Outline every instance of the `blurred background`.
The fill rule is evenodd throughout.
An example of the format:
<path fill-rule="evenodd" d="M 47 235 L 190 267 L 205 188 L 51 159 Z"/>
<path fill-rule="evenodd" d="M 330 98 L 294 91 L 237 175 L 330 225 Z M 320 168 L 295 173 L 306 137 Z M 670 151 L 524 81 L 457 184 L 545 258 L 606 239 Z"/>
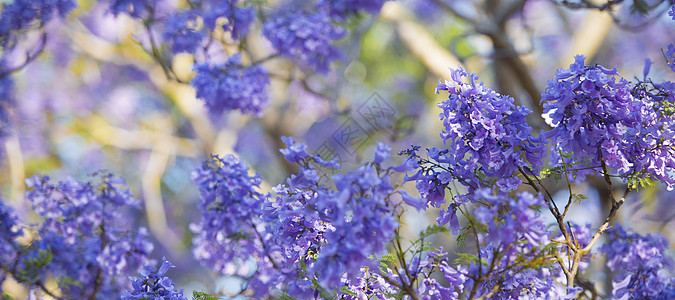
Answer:
<path fill-rule="evenodd" d="M 213 274 L 192 258 L 190 223 L 199 221 L 197 189 L 191 185 L 190 173 L 212 154 L 235 153 L 262 175 L 266 192 L 296 169 L 280 157 L 281 136 L 292 136 L 308 145 L 309 151 L 339 158 L 345 170 L 352 170 L 372 155 L 376 141 L 389 143 L 395 153 L 412 144 L 442 148 L 437 104 L 447 96 L 433 94 L 439 80 L 450 79 L 450 68 L 462 67 L 478 74 L 487 86 L 514 97 L 517 103 L 535 111 L 529 118 L 536 132 L 548 128 L 540 117 L 540 94 L 557 69 L 568 67 L 577 53 L 587 55 L 589 62 L 617 68 L 624 78 L 642 77 L 646 57 L 654 62 L 649 75 L 654 81 L 675 80 L 675 72 L 670 71 L 663 51 L 675 40 L 675 22 L 667 15 L 668 1 L 638 1 L 649 7 L 647 14 L 639 14 L 631 0 L 612 7 L 611 12 L 584 7 L 585 1 L 570 1 L 566 6 L 551 0 L 503 1 L 400 0 L 386 3 L 378 14 L 360 16 L 348 22 L 349 33 L 336 43 L 347 55 L 326 74 L 307 73 L 286 59 L 277 57 L 263 62 L 270 74 L 270 104 L 261 118 L 232 112 L 217 116 L 210 115 L 189 85 L 170 79 L 144 46 L 140 22 L 123 15 L 113 16 L 104 4 L 89 0 L 81 0 L 78 9 L 65 20 L 51 22 L 46 29 L 48 36 L 45 53 L 15 75 L 17 104 L 11 114 L 11 135 L 5 139 L 0 171 L 0 194 L 17 212 L 31 219 L 31 209 L 24 200 L 25 179 L 35 174 L 48 174 L 58 181 L 69 176 L 82 181 L 97 169 L 106 169 L 126 179 L 135 196 L 145 204 L 144 214 L 138 216 L 139 224 L 149 227 L 156 246 L 153 258 L 167 257 L 181 270 L 171 276 L 189 291 L 231 289 L 233 280 Z M 674 242 L 675 192 L 665 192 L 662 187 L 645 188 L 621 209 L 618 221 L 633 226 L 637 232 L 659 232 Z M 573 188 L 591 198 L 576 206 L 571 219 L 597 226 L 607 213 L 603 187 L 590 182 Z M 426 214 L 410 211 L 405 215 L 405 234 L 413 238 L 426 226 L 434 223 L 439 210 L 431 209 Z M 261 24 L 255 23 L 245 41 L 252 57 L 267 57 L 275 51 L 261 33 Z M 195 57 L 185 54 L 171 57 L 169 64 L 178 78 L 190 80 Z M 451 252 L 456 246 L 454 236 L 433 241 Z M 179 0 L 165 0 L 162 5 L 170 9 L 187 5 Z M 280 4 L 272 1 L 256 4 L 270 12 Z M 567 199 L 566 187 L 555 195 L 563 201 Z M 407 187 L 414 195 L 414 184 Z M 590 278 L 602 282 L 606 278 Z"/>

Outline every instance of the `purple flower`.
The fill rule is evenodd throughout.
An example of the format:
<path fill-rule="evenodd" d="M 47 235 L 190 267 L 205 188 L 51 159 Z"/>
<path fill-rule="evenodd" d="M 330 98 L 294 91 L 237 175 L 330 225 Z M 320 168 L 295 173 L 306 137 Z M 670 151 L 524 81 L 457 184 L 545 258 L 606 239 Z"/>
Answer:
<path fill-rule="evenodd" d="M 109 10 L 116 16 L 122 13 L 127 14 L 132 17 L 137 18 L 144 18 L 148 16 L 154 8 L 156 4 L 156 0 L 105 0 L 110 2 Z"/>
<path fill-rule="evenodd" d="M 198 12 L 194 10 L 186 10 L 170 15 L 165 25 L 163 36 L 166 42 L 170 44 L 173 52 L 178 53 L 182 52 L 193 53 L 198 49 L 206 35 L 203 31 L 198 29 Z"/>
<path fill-rule="evenodd" d="M 526 116 L 531 112 L 523 107 L 516 107 L 513 103 L 513 98 L 501 95 L 486 87 L 481 83 L 476 83 L 478 77 L 474 74 L 467 75 L 462 68 L 452 71 L 452 80 L 438 85 L 436 92 L 445 91 L 449 92 L 449 99 L 437 105 L 444 111 L 440 115 L 444 128 L 441 136 L 449 149 L 438 157 L 437 161 L 450 164 L 454 177 L 462 178 L 462 184 L 468 184 L 471 189 L 488 183 L 481 182 L 475 173 L 479 171 L 488 177 L 500 179 L 497 183 L 505 190 L 512 190 L 521 183 L 517 177 L 519 170 L 527 167 L 537 173 L 543 163 L 544 146 L 542 140 L 531 136 L 532 128 L 526 123 Z M 464 83 L 461 78 L 469 76 L 470 84 Z"/>
<path fill-rule="evenodd" d="M 675 184 L 671 170 L 675 167 L 675 151 L 673 143 L 675 120 L 672 113 L 667 109 L 675 100 L 675 89 L 670 81 L 659 84 L 640 82 L 633 84 L 621 77 L 615 69 L 608 69 L 598 65 L 584 66 L 585 56 L 578 55 L 570 68 L 556 71 L 556 78 L 548 82 L 548 86 L 542 95 L 544 106 L 544 113 L 553 129 L 542 134 L 543 138 L 551 139 L 554 149 L 551 153 L 552 165 L 573 164 L 570 169 L 571 177 L 577 181 L 583 180 L 586 175 L 594 175 L 602 171 L 601 165 L 606 164 L 608 170 L 618 174 L 625 178 L 645 177 L 660 180 L 672 188 Z M 565 153 L 573 153 L 565 162 Z"/>
<path fill-rule="evenodd" d="M 314 12 L 301 10 L 293 11 L 283 12 L 267 21 L 263 26 L 263 33 L 273 46 L 281 55 L 295 60 L 307 67 L 322 73 L 327 72 L 331 63 L 342 58 L 343 54 L 337 47 L 333 46 L 333 42 L 344 37 L 345 31 L 332 23 L 328 15 L 322 11 Z"/>
<path fill-rule="evenodd" d="M 192 173 L 192 181 L 199 190 L 200 196 L 198 207 L 202 214 L 199 223 L 190 225 L 190 229 L 196 234 L 193 238 L 193 256 L 203 264 L 222 274 L 248 277 L 252 271 L 245 267 L 249 259 L 255 259 L 256 275 L 248 284 L 251 289 L 258 292 L 260 297 L 271 292 L 269 284 L 274 284 L 277 274 L 266 243 L 268 243 L 262 218 L 263 204 L 267 197 L 258 191 L 262 180 L 259 174 L 249 174 L 249 168 L 245 163 L 231 154 L 221 158 L 215 155 Z"/>
<path fill-rule="evenodd" d="M 124 291 L 120 299 L 127 300 L 150 299 L 183 300 L 189 299 L 183 295 L 183 287 L 179 290 L 175 290 L 175 285 L 171 279 L 165 275 L 169 269 L 174 267 L 176 267 L 163 257 L 162 259 L 162 263 L 157 271 L 146 265 L 140 273 L 140 278 L 130 278 L 132 285 L 132 289 Z"/>
<path fill-rule="evenodd" d="M 144 264 L 148 262 L 148 257 L 154 246 L 148 240 L 147 230 L 141 228 L 134 234 L 125 211 L 131 208 L 140 209 L 140 204 L 129 191 L 123 179 L 102 171 L 93 174 L 91 182 L 84 183 L 70 179 L 53 184 L 48 176 L 35 176 L 25 181 L 29 189 L 26 193 L 27 200 L 31 202 L 35 212 L 45 219 L 38 231 L 40 238 L 33 240 L 19 262 L 19 269 L 30 274 L 28 281 L 44 280 L 49 275 L 56 277 L 66 276 L 74 280 L 65 280 L 58 283 L 62 293 L 69 298 L 107 298 L 119 296 L 118 291 L 127 284 L 118 279 L 135 272 Z M 38 274 L 32 274 L 35 270 L 33 259 L 46 255 L 47 252 L 51 257 L 51 262 Z"/>
<path fill-rule="evenodd" d="M 667 269 L 672 263 L 664 254 L 669 244 L 664 238 L 648 234 L 644 236 L 627 231 L 621 225 L 617 224 L 607 232 L 608 243 L 600 249 L 607 255 L 607 265 L 614 274 L 612 295 L 616 298 L 625 299 L 662 299 L 666 294 L 671 293 L 675 282 L 675 278 Z"/>
<path fill-rule="evenodd" d="M 675 72 L 675 45 L 671 43 L 671 44 L 668 45 L 668 48 L 665 54 L 668 60 L 667 66 L 668 65 L 671 69 L 671 70 Z M 672 7 L 675 9 L 675 6 Z"/>
<path fill-rule="evenodd" d="M 351 300 L 358 300 L 370 297 L 370 298 L 386 300 L 395 299 L 389 296 L 396 293 L 396 289 L 388 283 L 385 280 L 380 274 L 373 272 L 366 268 L 361 268 L 361 274 L 357 280 L 345 282 L 346 289 L 349 292 L 340 294 L 340 299 Z"/>
<path fill-rule="evenodd" d="M 20 35 L 24 34 L 22 31 L 38 27 L 47 23 L 53 18 L 55 13 L 60 17 L 65 17 L 77 6 L 74 0 L 16 0 L 3 5 L 0 20 L 0 43 L 3 47 L 8 45 L 8 42 L 14 41 Z"/>
<path fill-rule="evenodd" d="M 284 284 L 288 294 L 306 298 L 313 290 L 311 281 L 315 276 L 322 288 L 329 290 L 337 290 L 341 282 L 358 282 L 364 267 L 374 269 L 377 265 L 377 261 L 370 259 L 386 253 L 385 246 L 394 236 L 398 223 L 396 217 L 396 202 L 390 198 L 395 191 L 389 181 L 389 169 L 382 168 L 379 163 L 369 163 L 352 172 L 332 176 L 334 188 L 321 184 L 319 175 L 311 162 L 315 162 L 320 158 L 308 154 L 303 144 L 296 144 L 292 138 L 283 138 L 288 148 L 280 150 L 289 161 L 300 163 L 299 173 L 291 175 L 286 181 L 287 184 L 275 187 L 276 199 L 268 201 L 265 205 L 264 217 L 271 240 L 282 256 L 277 262 L 283 272 Z M 377 150 L 380 157 L 387 157 L 386 146 L 380 145 Z M 304 264 L 306 269 L 300 268 Z"/>
<path fill-rule="evenodd" d="M 378 13 L 381 8 L 386 0 L 320 0 L 318 5 L 324 5 L 328 7 L 330 12 L 330 16 L 335 19 L 339 21 L 344 21 L 348 17 L 356 14 L 362 11 L 369 13 L 374 14 Z"/>
<path fill-rule="evenodd" d="M 256 12 L 254 8 L 250 6 L 237 6 L 238 0 L 198 0 L 193 2 L 193 4 L 201 7 L 201 14 L 205 27 L 210 31 L 214 31 L 216 28 L 217 20 L 220 18 L 224 18 L 228 21 L 222 25 L 222 29 L 226 32 L 231 32 L 233 38 L 238 39 L 247 35 L 251 24 L 255 19 Z"/>
<path fill-rule="evenodd" d="M 208 63 L 197 64 L 195 67 L 197 73 L 190 83 L 197 91 L 197 97 L 203 100 L 207 108 L 212 115 L 217 116 L 225 112 L 233 110 L 239 110 L 243 113 L 249 114 L 257 116 L 262 116 L 262 110 L 267 106 L 268 100 L 268 94 L 267 87 L 269 84 L 269 78 L 267 72 L 259 65 L 245 66 L 241 65 L 241 54 L 235 54 L 227 60 L 224 64 L 212 65 Z"/>
<path fill-rule="evenodd" d="M 16 259 L 18 251 L 18 245 L 15 239 L 23 235 L 22 231 L 16 227 L 18 224 L 18 220 L 17 216 L 13 214 L 13 210 L 9 206 L 5 205 L 2 199 L 0 199 L 0 266 L 4 267 L 0 269 L 0 283 L 4 282 L 5 274 L 5 268 Z"/>
<path fill-rule="evenodd" d="M 327 161 L 323 159 L 318 155 L 310 155 L 306 150 L 307 146 L 303 143 L 299 143 L 292 137 L 285 137 L 281 137 L 283 142 L 288 148 L 278 149 L 284 156 L 287 161 L 293 163 L 301 163 L 306 164 L 310 162 L 314 162 L 319 165 L 326 168 L 335 168 L 339 169 L 340 167 L 337 161 L 337 158 L 332 159 L 331 161 Z"/>
<path fill-rule="evenodd" d="M 10 109 L 14 104 L 13 91 L 14 87 L 14 83 L 10 76 L 4 76 L 0 78 L 0 140 L 1 142 L 3 137 L 9 134 L 10 126 Z M 4 69 L 2 64 L 0 64 L 0 73 Z M 0 150 L 0 157 L 2 153 Z"/>

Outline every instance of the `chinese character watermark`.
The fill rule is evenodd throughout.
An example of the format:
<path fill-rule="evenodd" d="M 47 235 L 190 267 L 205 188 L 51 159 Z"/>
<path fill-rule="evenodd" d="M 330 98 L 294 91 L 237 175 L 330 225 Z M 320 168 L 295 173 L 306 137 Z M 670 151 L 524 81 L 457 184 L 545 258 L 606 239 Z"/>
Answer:
<path fill-rule="evenodd" d="M 364 102 L 360 104 L 356 110 L 352 111 L 336 130 L 322 143 L 314 150 L 314 154 L 318 155 L 327 160 L 336 159 L 339 163 L 343 165 L 358 158 L 358 151 L 365 146 L 380 132 L 389 134 L 393 134 L 394 126 L 396 119 L 397 112 L 393 105 L 389 102 L 377 92 L 373 92 Z"/>

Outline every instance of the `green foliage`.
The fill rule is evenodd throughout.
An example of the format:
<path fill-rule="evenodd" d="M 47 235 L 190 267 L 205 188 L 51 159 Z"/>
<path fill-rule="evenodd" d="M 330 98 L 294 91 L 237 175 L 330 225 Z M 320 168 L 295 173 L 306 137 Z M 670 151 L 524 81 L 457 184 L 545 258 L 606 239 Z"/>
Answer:
<path fill-rule="evenodd" d="M 575 202 L 581 204 L 581 201 L 589 198 L 582 194 L 572 194 L 571 197 L 573 202 Z"/>
<path fill-rule="evenodd" d="M 466 225 L 461 229 L 459 234 L 457 238 L 457 244 L 463 249 L 464 249 L 465 241 L 469 234 L 469 230 L 471 227 L 470 225 Z"/>
<path fill-rule="evenodd" d="M 432 235 L 434 235 L 440 233 L 448 233 L 449 231 L 447 227 L 434 224 L 429 226 L 424 230 L 420 233 L 420 239 L 424 239 Z"/>
<path fill-rule="evenodd" d="M 35 282 L 39 280 L 42 273 L 40 270 L 48 265 L 52 261 L 53 257 L 51 251 L 45 250 L 38 250 L 38 257 L 28 257 L 23 259 L 24 268 L 21 269 L 18 273 L 18 281 L 27 282 Z"/>
<path fill-rule="evenodd" d="M 455 264 L 466 264 L 477 263 L 480 261 L 481 264 L 485 266 L 489 266 L 489 263 L 486 261 L 478 258 L 478 256 L 472 254 L 464 253 L 456 253 L 459 257 L 455 260 Z"/>
<path fill-rule="evenodd" d="M 62 276 L 57 279 L 58 285 L 61 286 L 69 285 L 73 286 L 82 287 L 82 283 L 75 279 L 68 276 Z"/>
<path fill-rule="evenodd" d="M 0 296 L 0 300 L 14 300 L 17 299 L 13 296 L 5 292 L 3 292 Z"/>
<path fill-rule="evenodd" d="M 629 177 L 627 184 L 630 189 L 635 189 L 644 188 L 652 186 L 653 186 L 657 183 L 651 178 L 645 177 L 634 176 L 630 178 Z"/>
<path fill-rule="evenodd" d="M 192 300 L 219 300 L 220 298 L 216 296 L 205 293 L 206 292 L 193 291 L 192 296 Z"/>

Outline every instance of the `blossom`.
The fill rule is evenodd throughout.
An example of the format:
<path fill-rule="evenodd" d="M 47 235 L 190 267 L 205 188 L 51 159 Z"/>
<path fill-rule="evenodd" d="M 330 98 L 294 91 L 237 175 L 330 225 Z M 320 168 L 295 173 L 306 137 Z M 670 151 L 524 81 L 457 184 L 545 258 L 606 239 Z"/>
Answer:
<path fill-rule="evenodd" d="M 515 106 L 513 98 L 499 94 L 480 83 L 475 83 L 478 78 L 474 73 L 469 75 L 461 68 L 452 71 L 452 80 L 438 85 L 436 92 L 447 91 L 450 97 L 438 105 L 443 111 L 439 116 L 444 126 L 441 136 L 449 148 L 433 156 L 437 161 L 449 164 L 455 177 L 463 178 L 463 184 L 469 184 L 470 189 L 484 185 L 475 174 L 479 172 L 495 180 L 504 190 L 514 190 L 521 182 L 516 176 L 521 169 L 527 168 L 537 173 L 543 163 L 544 141 L 531 135 L 532 128 L 527 124 L 526 117 L 531 111 L 523 107 Z M 463 77 L 469 77 L 470 83 L 462 82 Z"/>
<path fill-rule="evenodd" d="M 197 97 L 203 100 L 207 108 L 212 115 L 219 115 L 226 111 L 239 110 L 243 113 L 259 116 L 262 116 L 262 110 L 267 106 L 268 100 L 268 94 L 267 87 L 269 84 L 269 78 L 265 69 L 258 65 L 246 66 L 241 65 L 241 54 L 235 54 L 228 59 L 224 64 L 217 64 L 201 63 L 196 65 L 195 69 L 197 73 L 190 83 L 196 90 Z"/>
<path fill-rule="evenodd" d="M 273 262 L 266 246 L 268 241 L 265 235 L 265 228 L 261 217 L 266 196 L 259 192 L 260 185 L 262 180 L 259 174 L 249 174 L 249 168 L 245 163 L 233 155 L 227 155 L 222 158 L 214 155 L 199 168 L 192 173 L 192 181 L 199 190 L 200 197 L 198 207 L 201 212 L 200 223 L 191 224 L 190 228 L 195 235 L 193 239 L 193 256 L 203 264 L 222 274 L 243 276 L 248 277 L 253 270 L 247 268 L 246 262 L 250 259 L 255 259 L 256 275 L 249 283 L 250 289 L 260 292 L 259 296 L 269 293 L 270 288 L 267 284 L 274 284 L 276 273 Z"/>
<path fill-rule="evenodd" d="M 331 17 L 332 17 L 339 21 L 344 21 L 348 17 L 352 15 L 356 14 L 362 11 L 373 14 L 377 13 L 381 8 L 386 0 L 319 0 L 319 6 L 324 5 L 328 7 L 330 12 Z"/>
<path fill-rule="evenodd" d="M 216 28 L 218 18 L 223 18 L 227 21 L 222 26 L 223 31 L 231 33 L 234 39 L 238 39 L 245 36 L 248 32 L 251 24 L 255 19 L 256 13 L 254 8 L 250 6 L 244 6 L 238 5 L 239 0 L 200 0 L 194 1 L 194 5 L 201 7 L 201 14 L 205 27 L 210 31 L 214 31 Z"/>
<path fill-rule="evenodd" d="M 75 0 L 15 0 L 3 5 L 3 9 L 0 16 L 0 46 L 5 47 L 16 41 L 20 35 L 24 35 L 23 31 L 46 24 L 53 18 L 55 14 L 62 18 L 68 15 L 76 6 Z"/>
<path fill-rule="evenodd" d="M 38 230 L 40 238 L 33 241 L 19 261 L 19 270 L 30 275 L 25 278 L 28 282 L 43 280 L 50 274 L 55 277 L 66 276 L 74 280 L 64 280 L 59 283 L 59 288 L 69 298 L 107 298 L 118 295 L 118 290 L 126 284 L 119 279 L 120 275 L 129 275 L 149 261 L 148 257 L 154 246 L 148 239 L 147 230 L 141 227 L 136 233 L 132 230 L 125 211 L 129 209 L 140 209 L 140 202 L 134 198 L 123 179 L 106 172 L 101 171 L 93 174 L 91 182 L 82 182 L 71 179 L 64 180 L 54 185 L 48 176 L 37 175 L 26 180 L 27 187 L 26 198 L 32 205 L 35 212 L 45 220 Z M 36 274 L 35 259 L 49 255 L 50 261 L 41 274 Z"/>
<path fill-rule="evenodd" d="M 270 198 L 265 205 L 265 221 L 273 242 L 280 250 L 286 282 L 298 281 L 298 274 L 310 274 L 299 277 L 311 279 L 316 276 L 320 285 L 327 290 L 337 290 L 342 281 L 357 282 L 363 267 L 376 268 L 378 264 L 370 257 L 385 254 L 385 246 L 394 236 L 394 231 L 398 226 L 395 214 L 396 210 L 390 197 L 395 192 L 389 181 L 389 171 L 377 163 L 367 163 L 355 171 L 333 175 L 334 189 L 323 184 L 313 163 L 326 166 L 332 165 L 321 161 L 320 157 L 308 154 L 303 144 L 297 143 L 291 138 L 283 138 L 288 148 L 280 150 L 289 161 L 299 163 L 300 170 L 286 179 L 286 184 L 275 187 L 276 199 Z M 301 281 L 287 286 L 289 294 L 301 297 L 305 293 L 311 293 L 313 289 L 309 280 Z M 377 156 L 386 157 L 387 146 L 380 145 Z M 306 265 L 306 271 L 298 268 L 302 265 Z"/>
<path fill-rule="evenodd" d="M 16 259 L 17 253 L 17 243 L 15 239 L 23 235 L 22 231 L 17 227 L 18 223 L 18 219 L 16 215 L 13 214 L 13 210 L 0 199 L 0 266 L 7 266 Z M 5 272 L 3 268 L 0 268 L 0 283 L 4 282 Z"/>
<path fill-rule="evenodd" d="M 194 10 L 187 10 L 174 14 L 170 15 L 165 25 L 163 36 L 166 42 L 168 42 L 171 46 L 172 51 L 175 53 L 185 52 L 190 53 L 194 53 L 206 36 L 205 32 L 198 27 L 198 11 Z"/>
<path fill-rule="evenodd" d="M 615 274 L 612 283 L 612 296 L 621 299 L 665 299 L 667 294 L 673 295 L 675 282 L 673 275 L 665 268 L 672 263 L 663 253 L 669 248 L 668 243 L 664 238 L 656 235 L 648 234 L 644 236 L 627 230 L 618 224 L 606 232 L 609 243 L 599 249 L 607 255 L 607 267 Z"/>
<path fill-rule="evenodd" d="M 615 69 L 608 69 L 598 65 L 590 66 L 584 65 L 585 57 L 579 54 L 569 69 L 562 69 L 556 72 L 556 78 L 548 82 L 548 86 L 542 95 L 544 106 L 544 114 L 549 117 L 552 130 L 542 133 L 543 138 L 551 139 L 554 148 L 551 152 L 552 164 L 575 164 L 570 169 L 571 177 L 579 181 L 589 175 L 597 174 L 605 163 L 609 171 L 617 173 L 626 179 L 634 175 L 662 180 L 671 189 L 675 184 L 671 170 L 675 167 L 675 151 L 673 143 L 675 120 L 669 108 L 675 100 L 675 88 L 673 83 L 667 82 L 656 84 L 645 82 L 632 83 L 621 77 Z M 565 162 L 564 153 L 574 153 Z"/>
<path fill-rule="evenodd" d="M 283 56 L 296 60 L 301 64 L 312 69 L 323 73 L 327 72 L 331 63 L 342 58 L 343 54 L 338 48 L 333 45 L 334 41 L 340 39 L 344 36 L 345 32 L 342 28 L 337 26 L 332 23 L 330 17 L 324 12 L 320 11 L 316 12 L 312 12 L 304 10 L 282 12 L 268 20 L 263 26 L 263 34 L 272 44 L 275 49 Z"/>
<path fill-rule="evenodd" d="M 116 16 L 122 13 L 127 14 L 132 17 L 137 18 L 143 18 L 148 16 L 152 11 L 156 4 L 156 0 L 106 0 L 110 2 L 109 6 L 109 10 Z"/>
<path fill-rule="evenodd" d="M 183 295 L 183 288 L 176 290 L 173 281 L 165 275 L 169 269 L 175 267 L 175 266 L 168 261 L 163 256 L 162 263 L 158 269 L 154 270 L 150 267 L 145 265 L 140 273 L 140 277 L 130 277 L 132 284 L 132 289 L 124 291 L 122 294 L 121 299 L 126 300 L 149 299 L 183 300 L 189 299 Z"/>
<path fill-rule="evenodd" d="M 671 68 L 671 70 L 675 72 L 675 44 L 672 43 L 668 45 L 668 48 L 666 52 L 665 53 L 666 58 L 667 56 L 668 61 L 667 65 Z M 675 6 L 673 6 L 673 9 L 675 9 Z"/>

